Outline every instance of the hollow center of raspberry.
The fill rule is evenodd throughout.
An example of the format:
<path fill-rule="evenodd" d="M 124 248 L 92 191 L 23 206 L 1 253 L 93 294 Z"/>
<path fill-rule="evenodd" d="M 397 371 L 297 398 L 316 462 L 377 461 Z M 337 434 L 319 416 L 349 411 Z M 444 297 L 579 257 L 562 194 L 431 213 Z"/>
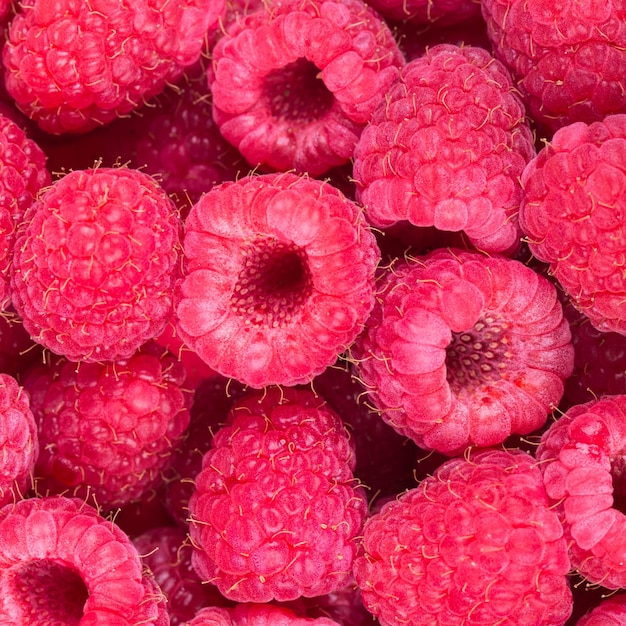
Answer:
<path fill-rule="evenodd" d="M 478 320 L 470 330 L 457 333 L 453 333 L 452 340 L 446 349 L 447 380 L 453 392 L 475 387 L 483 384 L 497 381 L 501 376 L 509 356 L 506 324 L 492 316 L 487 316 Z"/>
<path fill-rule="evenodd" d="M 254 327 L 273 328 L 287 325 L 301 309 L 312 292 L 312 279 L 305 252 L 295 244 L 281 242 L 272 237 L 260 237 L 245 245 L 242 251 L 244 256 L 244 268 L 240 271 L 231 300 L 231 308 L 236 314 L 245 319 L 246 323 Z"/>
<path fill-rule="evenodd" d="M 308 123 L 322 117 L 332 106 L 334 97 L 319 76 L 320 71 L 316 65 L 304 58 L 300 58 L 295 61 L 267 75 L 264 84 L 264 93 L 268 108 L 273 117 L 295 122 Z"/>
<path fill-rule="evenodd" d="M 34 559 L 18 567 L 12 574 L 12 594 L 11 599 L 19 603 L 22 612 L 30 617 L 29 624 L 63 624 L 67 626 L 77 626 L 82 619 L 84 606 L 89 594 L 84 582 L 75 570 L 62 564 L 46 559 Z"/>

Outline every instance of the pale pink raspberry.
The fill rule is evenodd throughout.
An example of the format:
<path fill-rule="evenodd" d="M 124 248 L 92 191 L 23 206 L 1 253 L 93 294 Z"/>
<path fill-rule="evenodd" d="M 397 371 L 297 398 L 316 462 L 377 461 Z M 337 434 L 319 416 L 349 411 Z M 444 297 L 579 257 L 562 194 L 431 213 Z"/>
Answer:
<path fill-rule="evenodd" d="M 125 168 L 95 168 L 71 172 L 48 187 L 32 206 L 18 232 L 14 253 L 11 280 L 13 303 L 31 337 L 55 353 L 74 361 L 112 361 L 130 356 L 144 343 L 162 331 L 173 312 L 173 286 L 179 270 L 180 220 L 174 204 L 153 178 L 139 171 Z"/>
<path fill-rule="evenodd" d="M 218 185 L 205 194 L 192 209 L 185 223 L 185 276 L 178 286 L 176 310 L 178 332 L 183 340 L 215 371 L 256 388 L 274 384 L 294 385 L 308 382 L 336 360 L 361 331 L 374 303 L 374 274 L 380 255 L 375 239 L 363 217 L 361 208 L 327 183 L 289 173 L 246 177 L 235 182 Z"/>
<path fill-rule="evenodd" d="M 376 306 L 352 351 L 358 371 L 382 417 L 401 433 L 410 437 L 421 447 L 449 454 L 459 453 L 468 445 L 487 447 L 499 444 L 512 434 L 527 434 L 541 427 L 562 397 L 564 381 L 572 371 L 574 357 L 569 327 L 554 287 L 549 281 L 518 261 L 457 250 L 436 250 L 428 255 L 397 263 L 383 276 Z"/>

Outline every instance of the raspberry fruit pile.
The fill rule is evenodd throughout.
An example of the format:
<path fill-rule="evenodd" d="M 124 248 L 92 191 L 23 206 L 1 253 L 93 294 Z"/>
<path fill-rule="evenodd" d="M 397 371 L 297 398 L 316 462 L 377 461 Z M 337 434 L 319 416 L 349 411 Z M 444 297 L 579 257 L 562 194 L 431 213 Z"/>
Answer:
<path fill-rule="evenodd" d="M 626 623 L 626 9 L 624 0 L 230 0 L 0 0 L 0 613 L 0 624 L 39 626 L 616 626 Z"/>

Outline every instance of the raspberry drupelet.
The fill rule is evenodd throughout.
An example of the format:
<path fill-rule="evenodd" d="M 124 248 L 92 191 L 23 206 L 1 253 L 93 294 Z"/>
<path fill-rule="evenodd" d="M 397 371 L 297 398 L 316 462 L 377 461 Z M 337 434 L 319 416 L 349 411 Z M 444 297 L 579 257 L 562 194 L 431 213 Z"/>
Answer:
<path fill-rule="evenodd" d="M 486 257 L 478 253 L 447 249 L 395 264 L 382 277 L 377 304 L 352 351 L 358 371 L 383 419 L 424 448 L 452 455 L 460 452 L 468 445 L 485 447 L 499 444 L 512 434 L 527 434 L 541 427 L 563 394 L 564 381 L 572 372 L 574 355 L 569 327 L 554 287 L 549 281 L 521 263 L 504 257 Z"/>
<path fill-rule="evenodd" d="M 360 208 L 327 183 L 289 173 L 248 177 L 214 187 L 193 207 L 185 223 L 184 247 L 186 270 L 177 290 L 177 328 L 182 339 L 217 372 L 255 388 L 276 384 L 294 385 L 308 382 L 338 358 L 360 333 L 374 303 L 374 275 L 380 252 Z"/>
<path fill-rule="evenodd" d="M 517 218 L 522 195 L 519 179 L 526 165 L 535 154 L 534 142 L 521 99 L 515 92 L 508 71 L 485 50 L 477 47 L 439 44 L 406 65 L 384 99 L 380 101 L 369 123 L 361 135 L 354 154 L 354 175 L 357 185 L 357 197 L 364 206 L 368 220 L 378 228 L 387 228 L 399 222 L 409 223 L 418 228 L 434 227 L 442 231 L 464 232 L 474 247 L 489 253 L 512 254 L 518 247 L 521 233 Z"/>
<path fill-rule="evenodd" d="M 31 207 L 18 231 L 12 264 L 11 285 L 13 303 L 32 339 L 55 353 L 74 361 L 113 361 L 131 356 L 141 345 L 161 332 L 173 313 L 173 286 L 179 271 L 181 225 L 177 210 L 169 197 L 150 176 L 133 169 L 96 168 L 71 172 L 48 187 Z"/>
<path fill-rule="evenodd" d="M 317 177 L 350 159 L 360 133 L 378 102 L 382 99 L 404 61 L 392 33 L 375 11 L 359 0 L 306 0 L 280 0 L 247 14 L 232 24 L 213 49 L 213 66 L 209 71 L 209 82 L 213 96 L 214 117 L 224 137 L 238 149 L 253 167 L 259 166 L 264 171 L 294 171 Z"/>

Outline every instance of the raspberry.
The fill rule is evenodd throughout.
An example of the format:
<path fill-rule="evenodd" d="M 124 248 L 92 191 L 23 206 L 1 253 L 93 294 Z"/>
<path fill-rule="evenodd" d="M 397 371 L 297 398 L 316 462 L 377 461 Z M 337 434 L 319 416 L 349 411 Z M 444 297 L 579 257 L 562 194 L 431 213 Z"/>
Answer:
<path fill-rule="evenodd" d="M 129 113 L 149 97 L 158 93 L 182 74 L 184 68 L 198 60 L 209 28 L 215 28 L 225 5 L 224 0 L 186 0 L 175 2 L 164 0 L 144 0 L 140 2 L 123 0 L 85 2 L 79 0 L 51 3 L 46 0 L 26 0 L 11 23 L 7 43 L 3 50 L 7 89 L 22 110 L 39 124 L 42 129 L 51 133 L 84 132 Z"/>
<path fill-rule="evenodd" d="M 246 397 L 234 405 L 227 424 L 215 436 L 212 448 L 204 457 L 202 470 L 196 478 L 196 489 L 189 504 L 191 514 L 190 535 L 195 549 L 192 559 L 193 567 L 203 580 L 215 584 L 223 595 L 237 602 L 287 601 L 326 594 L 348 583 L 367 506 L 362 489 L 355 483 L 353 475 L 354 457 L 346 431 L 340 419 L 325 402 L 310 391 L 271 387 Z"/>
<path fill-rule="evenodd" d="M 474 246 L 488 252 L 511 253 L 518 247 L 521 234 L 517 218 L 522 191 L 518 180 L 526 165 L 535 154 L 532 133 L 526 121 L 523 104 L 514 91 L 507 69 L 482 48 L 440 44 L 406 65 L 384 100 L 380 101 L 355 150 L 354 170 L 359 200 L 364 204 L 368 220 L 377 227 L 386 228 L 404 219 L 419 228 L 434 226 L 442 231 L 464 231 Z"/>
<path fill-rule="evenodd" d="M 445 462 L 434 475 L 386 505 L 366 522 L 364 530 L 364 555 L 357 558 L 354 569 L 357 582 L 361 588 L 365 605 L 379 620 L 381 625 L 482 626 L 505 624 L 531 626 L 563 626 L 571 611 L 571 595 L 566 576 L 570 566 L 563 531 L 557 516 L 550 508 L 539 469 L 531 456 L 520 451 L 489 450 Z"/>
<path fill-rule="evenodd" d="M 186 275 L 178 289 L 176 314 L 178 331 L 183 340 L 215 371 L 256 388 L 274 384 L 294 385 L 308 382 L 336 360 L 361 331 L 373 305 L 374 273 L 380 254 L 373 236 L 361 214 L 359 207 L 326 183 L 288 173 L 249 177 L 214 187 L 193 207 L 185 224 Z"/>
<path fill-rule="evenodd" d="M 579 121 L 589 123 L 600 120 L 607 115 L 626 111 L 626 81 L 623 74 L 626 63 L 626 7 L 620 2 L 604 3 L 587 0 L 580 2 L 550 2 L 519 0 L 482 0 L 481 5 L 496 56 L 509 67 L 527 104 L 530 116 L 552 130 Z"/>
<path fill-rule="evenodd" d="M 543 475 L 547 493 L 562 518 L 566 537 L 569 541 L 572 566 L 591 583 L 615 590 L 626 586 L 626 517 L 624 506 L 626 499 L 625 461 L 626 439 L 626 395 L 615 395 L 572 407 L 544 433 L 536 453 Z"/>
<path fill-rule="evenodd" d="M 221 609 L 207 608 L 200 611 L 197 615 L 187 626 L 316 626 L 341 626 L 340 623 L 326 617 L 311 618 L 307 617 L 300 617 L 287 608 L 270 605 L 258 604 L 241 604 L 231 609 Z"/>
<path fill-rule="evenodd" d="M 40 189 L 50 184 L 51 178 L 46 168 L 46 157 L 37 144 L 26 136 L 25 132 L 13 121 L 0 113 L 0 168 L 2 172 L 0 179 L 0 308 L 4 308 L 9 298 L 9 270 L 15 238 L 15 231 L 24 218 L 25 211 L 31 205 Z"/>
<path fill-rule="evenodd" d="M 576 626 L 619 626 L 625 622 L 626 618 L 626 594 L 622 594 L 607 598 L 591 611 L 576 622 Z"/>
<path fill-rule="evenodd" d="M 350 159 L 361 131 L 398 72 L 404 61 L 391 32 L 378 15 L 359 0 L 309 0 L 305 3 L 294 0 L 281 0 L 244 16 L 230 26 L 213 50 L 213 67 L 209 74 L 209 82 L 213 97 L 213 114 L 223 136 L 238 148 L 251 165 L 267 171 L 294 171 L 318 176 Z"/>
<path fill-rule="evenodd" d="M 532 254 L 549 265 L 550 271 L 572 299 L 576 307 L 586 315 L 598 330 L 626 333 L 626 282 L 620 269 L 626 262 L 626 114 L 605 117 L 603 121 L 590 124 L 579 122 L 558 130 L 551 141 L 525 169 L 522 180 L 526 195 L 520 209 L 520 225 L 527 236 Z"/>
<path fill-rule="evenodd" d="M 101 361 L 128 358 L 144 343 L 161 332 L 172 313 L 172 290 L 178 269 L 180 222 L 173 203 L 151 177 L 136 170 L 100 168 L 73 172 L 58 180 L 42 194 L 30 209 L 16 241 L 11 280 L 13 303 L 31 337 L 55 353 L 74 361 Z"/>
<path fill-rule="evenodd" d="M 383 418 L 401 433 L 410 437 L 421 447 L 449 454 L 459 453 L 468 445 L 491 446 L 503 442 L 510 434 L 527 434 L 541 427 L 563 394 L 563 382 L 572 371 L 573 357 L 569 328 L 553 286 L 549 281 L 517 261 L 503 257 L 485 257 L 481 254 L 456 250 L 439 250 L 408 263 L 399 263 L 384 276 L 379 301 L 353 351 L 359 373 Z"/>
<path fill-rule="evenodd" d="M 142 565 L 138 554 L 128 538 L 115 524 L 99 515 L 96 510 L 77 499 L 60 497 L 26 499 L 0 508 L 0 622 L 4 624 L 62 624 L 66 626 L 77 626 L 85 624 L 106 624 L 112 626 L 134 626 L 139 623 L 148 626 L 166 626 L 167 618 L 161 594 L 150 577 L 142 573 Z"/>
<path fill-rule="evenodd" d="M 97 505 L 109 509 L 136 500 L 158 483 L 169 460 L 171 451 L 178 442 L 189 422 L 187 400 L 180 386 L 185 377 L 177 360 L 157 346 L 148 344 L 128 360 L 113 363 L 82 363 L 78 366 L 60 357 L 48 367 L 37 368 L 29 374 L 24 384 L 31 396 L 31 406 L 38 424 L 41 449 L 37 469 L 39 492 L 64 493 L 69 492 L 74 496 L 93 499 Z"/>
<path fill-rule="evenodd" d="M 0 373 L 0 449 L 2 453 L 0 457 L 0 507 L 22 498 L 27 489 L 31 486 L 34 467 L 39 451 L 39 447 L 35 419 L 31 410 L 29 397 L 18 384 L 16 380 L 9 375 Z"/>
<path fill-rule="evenodd" d="M 440 27 L 461 24 L 480 15 L 480 3 L 476 0 L 371 0 L 367 3 L 380 13 L 387 20 L 405 21 L 414 28 L 416 24 L 435 24 Z"/>

